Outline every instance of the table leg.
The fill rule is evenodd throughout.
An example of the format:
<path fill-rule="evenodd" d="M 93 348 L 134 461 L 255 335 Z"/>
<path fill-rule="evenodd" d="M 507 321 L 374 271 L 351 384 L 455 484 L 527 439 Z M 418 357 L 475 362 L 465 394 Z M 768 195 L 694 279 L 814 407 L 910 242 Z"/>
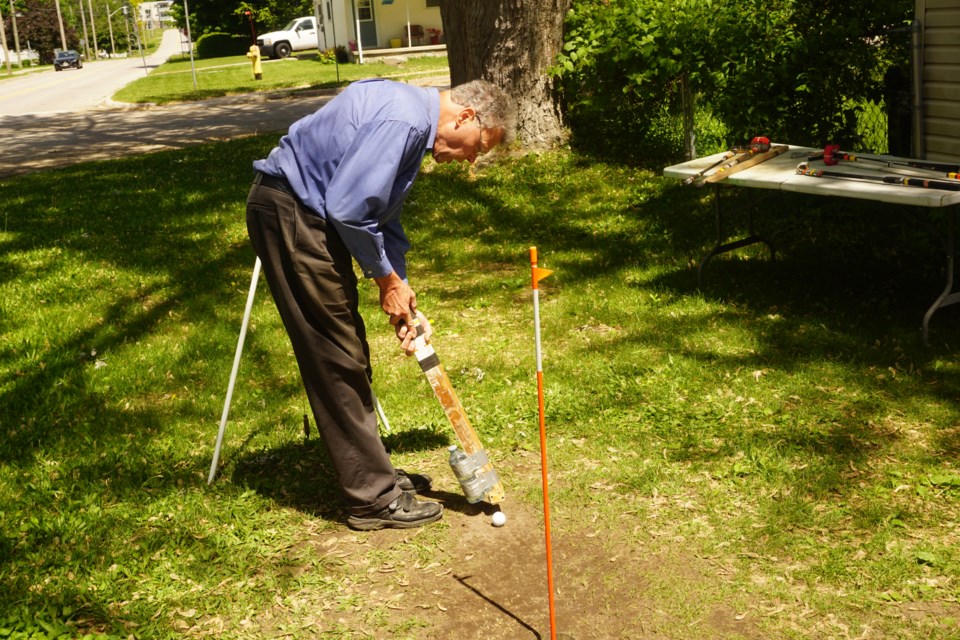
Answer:
<path fill-rule="evenodd" d="M 928 345 L 929 323 L 931 318 L 938 309 L 960 302 L 960 292 L 953 292 L 955 269 L 955 213 L 956 207 L 951 207 L 945 212 L 947 217 L 947 230 L 943 241 L 946 254 L 946 279 L 945 286 L 942 292 L 928 309 L 923 317 L 922 328 L 922 337 L 924 345 Z"/>
<path fill-rule="evenodd" d="M 752 191 L 747 191 L 749 202 L 747 206 L 748 224 L 748 236 L 731 242 L 725 242 L 726 238 L 724 230 L 723 210 L 721 206 L 720 185 L 714 183 L 714 205 L 716 225 L 716 243 L 712 250 L 704 257 L 698 268 L 698 287 L 702 287 L 703 281 L 703 270 L 707 262 L 716 255 L 754 244 L 763 243 L 768 247 L 771 255 L 771 260 L 775 260 L 775 249 L 770 241 L 755 232 L 753 215 L 754 205 Z"/>

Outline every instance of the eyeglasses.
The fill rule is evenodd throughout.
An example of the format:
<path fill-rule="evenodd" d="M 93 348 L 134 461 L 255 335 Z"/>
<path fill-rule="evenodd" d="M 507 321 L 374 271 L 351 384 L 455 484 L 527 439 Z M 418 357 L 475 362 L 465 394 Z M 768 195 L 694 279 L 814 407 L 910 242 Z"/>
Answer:
<path fill-rule="evenodd" d="M 474 114 L 474 118 L 478 125 L 479 129 L 479 140 L 477 148 L 477 156 L 481 155 L 489 151 L 483 148 L 483 126 L 479 115 Z"/>

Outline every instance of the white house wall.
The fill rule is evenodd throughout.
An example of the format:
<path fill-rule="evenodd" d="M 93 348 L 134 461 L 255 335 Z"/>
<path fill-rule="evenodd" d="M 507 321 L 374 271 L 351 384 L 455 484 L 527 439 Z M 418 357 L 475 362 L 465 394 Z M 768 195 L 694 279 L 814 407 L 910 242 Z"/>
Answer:
<path fill-rule="evenodd" d="M 407 46 L 407 26 L 408 14 L 410 24 L 419 24 L 424 27 L 424 37 L 419 44 L 430 44 L 427 28 L 442 29 L 442 25 L 439 7 L 426 7 L 426 0 L 393 0 L 392 4 L 382 4 L 383 0 L 374 0 L 373 8 L 377 30 L 377 47 L 382 48 L 389 48 L 391 39 L 400 38 L 404 46 Z M 343 46 L 351 49 L 351 44 L 357 42 L 356 25 L 353 12 L 353 3 L 349 0 L 319 0 L 322 11 L 321 19 L 328 47 Z"/>

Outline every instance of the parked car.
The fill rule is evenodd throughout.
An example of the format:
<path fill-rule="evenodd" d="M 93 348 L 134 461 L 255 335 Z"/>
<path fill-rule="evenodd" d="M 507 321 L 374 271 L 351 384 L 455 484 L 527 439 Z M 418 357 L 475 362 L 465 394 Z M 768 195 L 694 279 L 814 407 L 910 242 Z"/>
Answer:
<path fill-rule="evenodd" d="M 294 52 L 314 49 L 318 49 L 318 35 L 314 17 L 303 17 L 291 20 L 282 30 L 263 34 L 256 39 L 262 57 L 281 58 L 286 58 Z"/>
<path fill-rule="evenodd" d="M 64 50 L 57 53 L 54 60 L 54 67 L 56 71 L 60 71 L 64 68 L 69 67 L 74 67 L 78 69 L 82 69 L 82 61 L 78 52 L 74 50 Z"/>

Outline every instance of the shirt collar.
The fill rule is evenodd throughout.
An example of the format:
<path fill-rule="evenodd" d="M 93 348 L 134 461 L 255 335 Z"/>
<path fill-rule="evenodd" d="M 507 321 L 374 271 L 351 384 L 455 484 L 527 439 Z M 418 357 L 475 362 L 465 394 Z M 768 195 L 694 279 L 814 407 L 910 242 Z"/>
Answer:
<path fill-rule="evenodd" d="M 427 144 L 427 149 L 433 148 L 438 128 L 440 112 L 440 93 L 437 88 L 427 88 L 429 104 L 428 108 L 430 125 L 430 132 Z"/>

